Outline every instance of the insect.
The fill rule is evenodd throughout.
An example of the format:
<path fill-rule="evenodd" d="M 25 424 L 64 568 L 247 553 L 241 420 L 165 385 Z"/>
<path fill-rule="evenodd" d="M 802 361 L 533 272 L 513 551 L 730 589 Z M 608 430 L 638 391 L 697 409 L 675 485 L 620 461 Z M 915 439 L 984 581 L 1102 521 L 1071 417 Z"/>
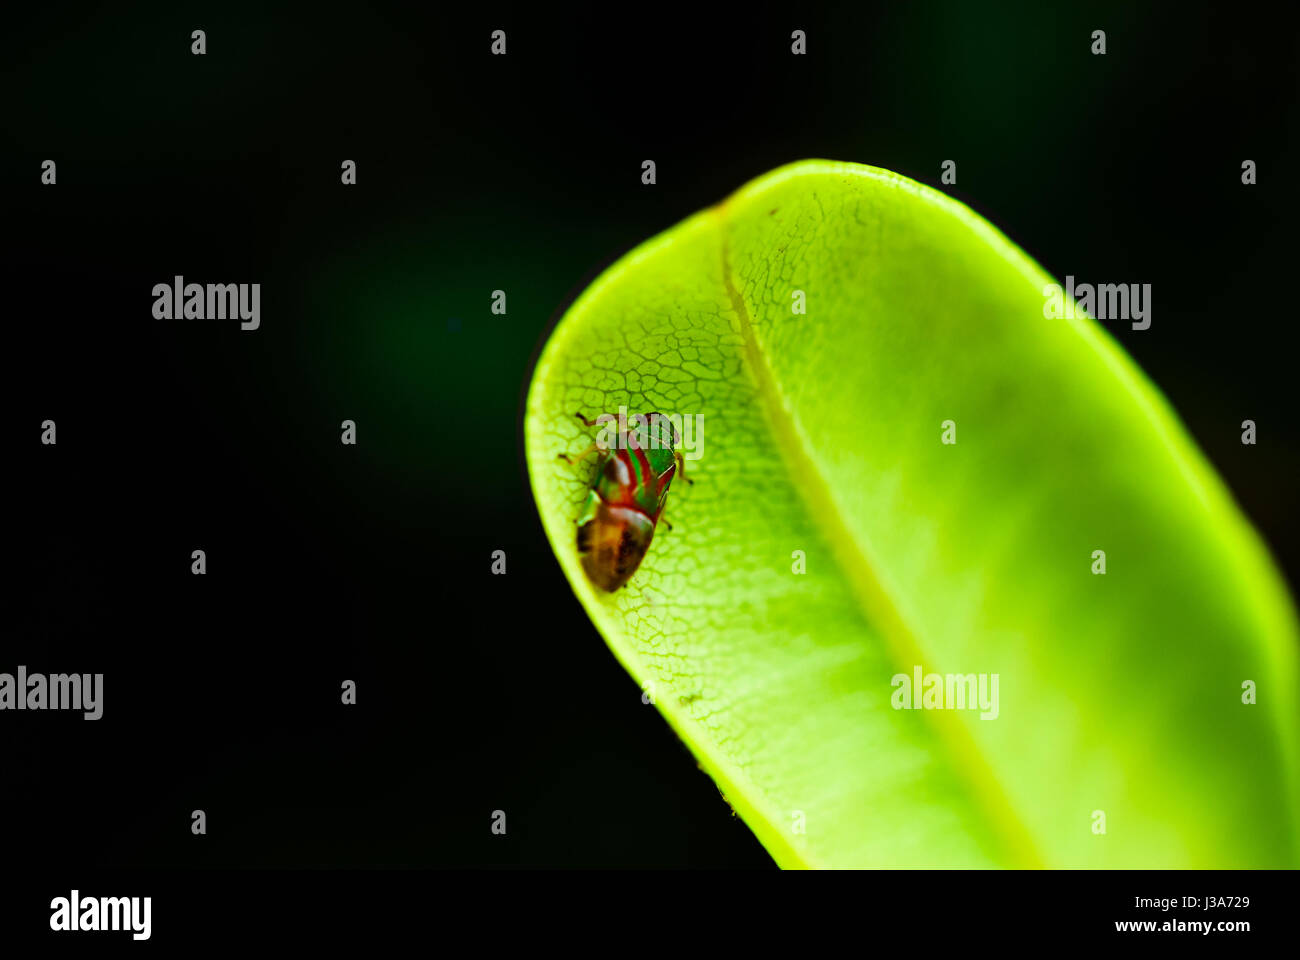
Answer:
<path fill-rule="evenodd" d="M 674 476 L 680 473 L 687 483 L 682 453 L 675 448 L 680 438 L 670 419 L 659 412 L 632 418 L 631 423 L 641 422 L 630 429 L 622 423 L 613 444 L 594 442 L 575 458 L 560 453 L 559 457 L 574 465 L 599 450 L 601 458 L 590 490 L 577 521 L 577 546 L 585 572 L 596 586 L 610 593 L 619 589 L 635 574 L 650 545 Z M 575 415 L 588 427 L 614 418 L 589 420 L 580 412 Z"/>

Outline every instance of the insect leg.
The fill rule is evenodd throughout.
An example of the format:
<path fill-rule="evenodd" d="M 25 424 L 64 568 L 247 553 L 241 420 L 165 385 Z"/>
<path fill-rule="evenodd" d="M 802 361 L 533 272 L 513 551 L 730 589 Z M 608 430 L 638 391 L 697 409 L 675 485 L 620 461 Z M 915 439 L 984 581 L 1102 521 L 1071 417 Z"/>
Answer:
<path fill-rule="evenodd" d="M 694 481 L 685 474 L 684 457 L 681 451 L 675 451 L 674 454 L 677 464 L 677 472 L 688 484 L 693 485 Z"/>
<path fill-rule="evenodd" d="M 575 457 L 562 453 L 557 456 L 571 465 L 576 465 L 589 456 L 600 449 L 598 444 L 593 442 L 588 447 Z"/>

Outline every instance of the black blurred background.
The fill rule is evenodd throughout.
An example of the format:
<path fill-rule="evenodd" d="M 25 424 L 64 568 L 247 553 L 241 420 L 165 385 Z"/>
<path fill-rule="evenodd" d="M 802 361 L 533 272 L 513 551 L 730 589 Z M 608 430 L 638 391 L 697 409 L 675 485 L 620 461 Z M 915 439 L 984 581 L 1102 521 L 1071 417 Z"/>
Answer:
<path fill-rule="evenodd" d="M 561 8 L 492 4 L 272 9 L 260 4 L 102 6 L 79 15 L 33 4 L 6 11 L 2 164 L 7 251 L 4 371 L 8 575 L 0 671 L 104 672 L 104 716 L 0 713 L 5 857 L 102 866 L 772 866 L 769 858 L 609 652 L 569 589 L 542 534 L 522 464 L 520 419 L 532 361 L 559 309 L 616 256 L 778 164 L 813 157 L 873 163 L 943 188 L 988 218 L 1059 279 L 1153 284 L 1152 329 L 1110 328 L 1172 402 L 1295 583 L 1300 572 L 1299 445 L 1292 394 L 1297 35 L 1281 7 L 899 4 Z M 237 321 L 154 320 L 152 286 L 180 274 L 193 283 L 261 282 L 262 328 L 242 333 Z M 1257 420 L 1259 445 L 1240 445 L 1240 421 Z M 208 836 L 190 835 L 192 809 L 207 811 Z M 358 446 L 339 444 L 341 420 L 357 422 Z M 1107 30 L 1107 56 L 1090 55 L 1092 29 Z M 790 55 L 791 30 L 807 31 L 808 55 Z M 191 550 L 207 551 L 208 575 L 190 575 Z M 489 55 L 492 30 L 507 31 L 507 56 Z M 57 421 L 58 446 L 39 444 L 44 419 Z M 339 704 L 344 679 L 358 682 L 358 705 Z M 1241 185 L 1242 160 L 1257 161 L 1259 184 Z M 357 186 L 340 185 L 340 163 L 357 162 Z M 494 549 L 507 551 L 508 575 L 490 575 Z M 57 186 L 40 185 L 43 160 L 57 162 Z M 507 291 L 508 314 L 490 313 L 492 290 Z M 191 30 L 206 31 L 207 55 L 191 55 Z M 640 183 L 644 159 L 657 162 L 658 184 Z M 957 161 L 957 185 L 938 183 L 947 159 Z M 508 815 L 506 837 L 489 830 L 496 809 Z"/>

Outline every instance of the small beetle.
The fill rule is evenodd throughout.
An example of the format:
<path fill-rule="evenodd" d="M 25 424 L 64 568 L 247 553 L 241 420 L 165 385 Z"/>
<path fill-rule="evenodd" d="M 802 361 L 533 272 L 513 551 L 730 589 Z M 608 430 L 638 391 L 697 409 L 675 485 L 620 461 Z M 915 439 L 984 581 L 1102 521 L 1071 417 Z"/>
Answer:
<path fill-rule="evenodd" d="M 671 421 L 663 414 L 652 413 L 638 418 L 643 426 L 619 430 L 613 449 L 596 441 L 574 459 L 562 453 L 559 457 L 574 465 L 598 450 L 602 454 L 595 477 L 577 522 L 577 546 L 585 572 L 596 586 L 611 593 L 621 587 L 635 574 L 650 545 L 674 476 L 679 472 L 688 484 L 694 481 L 685 476 L 683 454 L 674 447 L 680 439 Z M 587 427 L 602 423 L 601 419 L 589 420 L 579 413 L 575 414 Z"/>

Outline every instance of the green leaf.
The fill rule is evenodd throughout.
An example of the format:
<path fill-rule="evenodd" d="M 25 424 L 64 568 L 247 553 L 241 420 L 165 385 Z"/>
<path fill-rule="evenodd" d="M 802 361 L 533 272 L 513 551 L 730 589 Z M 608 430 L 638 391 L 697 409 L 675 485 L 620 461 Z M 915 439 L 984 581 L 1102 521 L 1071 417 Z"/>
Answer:
<path fill-rule="evenodd" d="M 1044 317 L 1046 273 L 988 223 L 946 196 L 882 169 L 810 160 L 774 171 L 626 255 L 580 296 L 555 329 L 535 368 L 524 427 L 531 482 L 546 532 L 576 594 L 613 650 L 781 866 L 1237 867 L 1297 864 L 1297 626 L 1288 594 L 1260 541 L 1159 393 L 1093 320 Z M 620 407 L 702 417 L 703 456 L 686 464 L 695 486 L 673 482 L 664 516 L 643 564 L 626 588 L 608 595 L 585 578 L 575 543 L 575 524 L 595 463 L 570 466 L 556 455 L 580 452 L 594 437 L 572 414 L 616 413 Z M 998 676 L 997 718 L 976 709 L 893 709 L 894 676 L 926 673 Z M 941 423 L 955 421 L 957 443 L 941 444 Z M 794 290 L 806 292 L 806 316 L 792 312 Z M 1243 704 L 1243 682 L 1256 683 L 1258 704 Z M 1094 574 L 1094 550 L 1105 550 L 1106 573 Z M 796 550 L 806 556 L 806 574 L 793 573 Z"/>

